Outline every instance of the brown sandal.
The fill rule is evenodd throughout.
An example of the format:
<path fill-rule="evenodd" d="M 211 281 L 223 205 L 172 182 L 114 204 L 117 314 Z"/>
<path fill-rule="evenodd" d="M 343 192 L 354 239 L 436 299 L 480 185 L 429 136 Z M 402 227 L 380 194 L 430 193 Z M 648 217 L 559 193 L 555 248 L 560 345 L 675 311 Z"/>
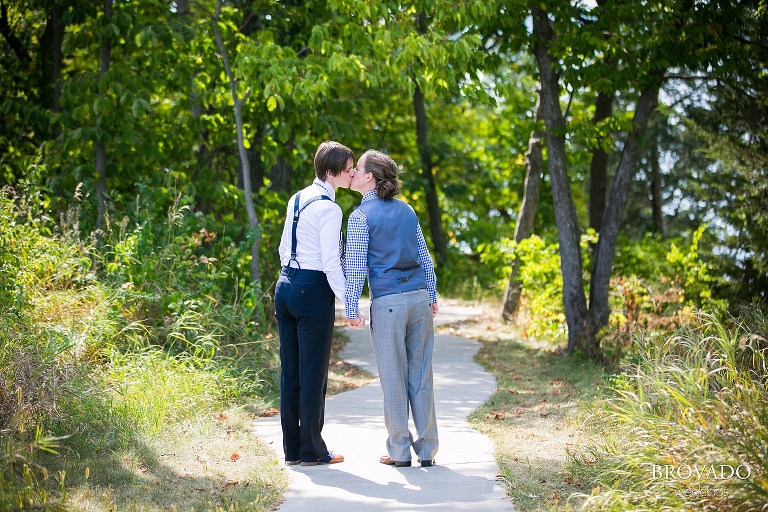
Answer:
<path fill-rule="evenodd" d="M 379 458 L 379 462 L 386 465 L 393 465 L 396 467 L 411 467 L 411 460 L 405 461 L 395 461 L 388 456 L 384 455 Z"/>

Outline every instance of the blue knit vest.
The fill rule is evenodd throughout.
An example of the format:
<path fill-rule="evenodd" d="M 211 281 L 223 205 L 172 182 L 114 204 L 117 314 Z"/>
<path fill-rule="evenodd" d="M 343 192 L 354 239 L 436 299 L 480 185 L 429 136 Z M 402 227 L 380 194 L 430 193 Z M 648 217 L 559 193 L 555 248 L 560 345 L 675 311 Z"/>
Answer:
<path fill-rule="evenodd" d="M 396 198 L 385 200 L 376 197 L 362 203 L 359 208 L 366 217 L 369 231 L 368 261 L 369 275 L 368 274 L 371 299 L 391 294 L 427 288 L 425 273 L 420 261 L 417 238 L 418 220 L 412 209 L 404 202 Z"/>

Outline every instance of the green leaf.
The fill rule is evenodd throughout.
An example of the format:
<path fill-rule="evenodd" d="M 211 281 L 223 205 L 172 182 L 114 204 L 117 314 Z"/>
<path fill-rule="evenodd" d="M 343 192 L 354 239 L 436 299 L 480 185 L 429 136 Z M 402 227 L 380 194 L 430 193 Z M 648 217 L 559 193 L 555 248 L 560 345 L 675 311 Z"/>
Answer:
<path fill-rule="evenodd" d="M 278 126 L 277 135 L 278 141 L 282 143 L 286 143 L 290 136 L 290 127 L 286 123 L 282 123 Z"/>
<path fill-rule="evenodd" d="M 150 103 L 143 99 L 136 99 L 132 105 L 132 113 L 135 118 L 139 116 L 142 111 L 149 112 L 151 109 Z"/>
<path fill-rule="evenodd" d="M 108 102 L 103 98 L 100 97 L 95 100 L 93 104 L 93 108 L 94 114 L 99 115 L 104 115 L 109 113 L 110 107 Z"/>
<path fill-rule="evenodd" d="M 276 109 L 277 105 L 277 101 L 275 97 L 276 96 L 270 96 L 267 100 L 267 108 L 269 112 L 273 112 Z"/>

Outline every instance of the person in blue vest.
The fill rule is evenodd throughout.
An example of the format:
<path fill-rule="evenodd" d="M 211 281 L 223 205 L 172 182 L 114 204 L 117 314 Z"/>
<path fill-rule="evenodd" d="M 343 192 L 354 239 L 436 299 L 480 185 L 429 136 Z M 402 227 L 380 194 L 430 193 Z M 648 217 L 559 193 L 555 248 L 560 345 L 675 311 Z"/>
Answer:
<path fill-rule="evenodd" d="M 280 408 L 285 464 L 306 466 L 340 463 L 345 458 L 329 451 L 322 437 L 327 379 L 335 314 L 335 298 L 344 299 L 345 281 L 343 266 L 343 248 L 341 235 L 342 211 L 335 201 L 336 188 L 349 188 L 355 155 L 351 150 L 338 142 L 326 141 L 319 145 L 314 158 L 315 178 L 312 184 L 295 194 L 289 201 L 279 249 L 282 270 L 275 289 L 275 309 L 280 341 Z"/>
<path fill-rule="evenodd" d="M 347 227 L 345 312 L 351 326 L 360 328 L 366 321 L 359 311 L 359 299 L 367 276 L 371 298 L 370 315 L 370 329 L 379 377 L 384 397 L 384 419 L 388 434 L 386 445 L 388 454 L 379 458 L 380 463 L 402 467 L 411 466 L 411 449 L 422 467 L 432 466 L 439 447 L 433 388 L 432 356 L 434 342 L 433 319 L 438 312 L 434 266 L 414 210 L 406 203 L 396 198 L 400 190 L 397 165 L 389 156 L 378 151 L 369 150 L 362 155 L 352 173 L 351 189 L 363 194 L 361 205 L 350 215 Z M 416 431 L 415 441 L 409 429 L 409 406 Z"/>

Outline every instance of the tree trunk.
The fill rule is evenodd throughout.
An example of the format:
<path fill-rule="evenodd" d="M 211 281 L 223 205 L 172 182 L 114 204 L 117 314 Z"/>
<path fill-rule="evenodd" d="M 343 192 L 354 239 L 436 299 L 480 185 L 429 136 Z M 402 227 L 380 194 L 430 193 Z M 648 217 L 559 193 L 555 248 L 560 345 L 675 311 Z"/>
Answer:
<path fill-rule="evenodd" d="M 270 169 L 271 190 L 278 192 L 284 192 L 289 193 L 291 190 L 292 168 L 282 155 L 278 155 L 277 163 Z"/>
<path fill-rule="evenodd" d="M 658 103 L 658 96 L 661 83 L 661 73 L 652 84 L 644 89 L 639 97 L 633 119 L 633 127 L 627 137 L 616 174 L 613 180 L 608 201 L 602 223 L 602 228 L 595 251 L 590 286 L 590 303 L 588 329 L 588 344 L 585 348 L 589 352 L 598 348 L 596 336 L 600 329 L 608 324 L 610 310 L 608 301 L 611 271 L 621 221 L 627 201 L 632 179 L 637 169 L 641 154 L 640 140 L 645 132 L 650 118 Z"/>
<path fill-rule="evenodd" d="M 582 279 L 582 263 L 580 251 L 580 233 L 577 214 L 572 198 L 568 174 L 565 144 L 565 123 L 559 101 L 560 91 L 554 60 L 548 51 L 547 45 L 555 41 L 555 34 L 546 12 L 535 6 L 532 10 L 533 17 L 534 51 L 538 65 L 541 85 L 540 101 L 546 128 L 547 150 L 555 217 L 557 227 L 563 284 L 563 293 L 565 313 L 568 330 L 568 353 L 572 353 L 576 346 L 585 346 L 587 311 L 586 299 Z M 586 357 L 592 357 L 596 354 L 587 352 Z"/>
<path fill-rule="evenodd" d="M 261 161 L 261 144 L 253 140 L 251 147 L 246 150 L 249 163 L 249 169 L 251 177 L 250 181 L 253 193 L 258 193 L 258 192 L 264 184 L 264 173 Z"/>
<path fill-rule="evenodd" d="M 589 188 L 589 217 L 590 227 L 599 233 L 601 229 L 606 200 L 606 191 L 608 160 L 608 153 L 602 149 L 602 137 L 598 137 L 597 146 L 593 151 L 590 167 Z M 612 111 L 613 97 L 612 93 L 599 92 L 597 95 L 593 123 L 596 126 L 611 115 Z"/>
<path fill-rule="evenodd" d="M 192 171 L 191 180 L 195 182 L 205 169 L 211 166 L 212 160 L 208 130 L 200 123 L 198 128 L 196 165 Z M 205 112 L 200 96 L 195 90 L 194 85 L 194 80 L 198 72 L 195 68 L 188 82 L 190 107 L 191 116 L 198 122 Z M 177 0 L 176 3 L 177 14 L 187 26 L 191 26 L 194 22 L 191 14 L 191 10 L 189 0 Z M 200 207 L 199 196 L 195 198 L 196 206 Z"/>
<path fill-rule="evenodd" d="M 421 160 L 426 189 L 426 196 L 430 231 L 435 252 L 435 256 L 438 264 L 446 263 L 447 255 L 447 245 L 442 225 L 441 214 L 438 198 L 437 189 L 433 173 L 431 150 L 427 141 L 428 126 L 424 98 L 420 87 L 416 85 L 413 97 L 413 102 L 416 120 L 417 142 Z"/>
<path fill-rule="evenodd" d="M 261 296 L 260 251 L 259 234 L 259 224 L 254 205 L 249 161 L 244 142 L 244 126 L 242 112 L 242 107 L 248 95 L 239 99 L 236 88 L 236 81 L 229 62 L 228 55 L 221 36 L 219 25 L 219 19 L 223 0 L 217 0 L 216 8 L 213 20 L 213 27 L 217 44 L 229 83 L 230 91 L 233 100 L 236 125 L 238 153 L 241 166 L 241 174 L 250 231 L 249 236 L 253 236 L 253 243 L 250 250 L 251 254 L 250 272 L 256 298 Z M 259 316 L 263 319 L 264 314 L 261 310 Z"/>
<path fill-rule="evenodd" d="M 61 107 L 60 103 L 61 95 L 61 71 L 63 59 L 62 47 L 64 35 L 64 24 L 62 16 L 62 10 L 58 2 L 54 2 L 52 8 L 51 19 L 53 35 L 52 59 L 51 78 L 53 86 L 53 110 L 57 113 L 61 112 Z"/>
<path fill-rule="evenodd" d="M 543 156 L 541 140 L 543 133 L 537 125 L 536 130 L 532 131 L 529 140 L 528 150 L 526 154 L 527 166 L 523 197 L 518 218 L 516 224 L 514 238 L 516 243 L 520 243 L 524 239 L 530 237 L 533 232 L 534 220 L 540 198 L 541 180 L 543 168 Z M 511 263 L 511 272 L 506 291 L 502 314 L 505 321 L 510 322 L 514 321 L 519 309 L 522 286 L 518 279 L 519 271 L 519 258 L 514 258 Z M 541 102 L 539 97 L 535 111 L 535 120 L 537 124 L 541 121 Z"/>
<path fill-rule="evenodd" d="M 659 161 L 660 157 L 659 152 L 660 137 L 657 138 L 651 148 L 651 153 L 650 162 L 652 175 L 651 184 L 651 193 L 653 218 L 656 230 L 666 239 L 666 228 L 662 208 L 663 204 L 662 197 L 662 178 Z"/>
<path fill-rule="evenodd" d="M 189 0 L 175 0 L 176 6 L 176 11 L 178 15 L 183 16 L 189 14 L 190 12 Z"/>
<path fill-rule="evenodd" d="M 413 96 L 413 102 L 416 126 L 417 145 L 422 165 L 430 231 L 436 259 L 438 265 L 445 263 L 447 259 L 447 243 L 443 228 L 437 190 L 433 172 L 432 151 L 428 141 L 428 123 L 423 92 L 414 77 L 415 90 Z M 427 34 L 428 26 L 426 14 L 422 11 L 417 17 L 416 24 L 418 33 L 422 35 Z"/>
<path fill-rule="evenodd" d="M 64 25 L 62 17 L 62 9 L 58 2 L 52 2 L 46 21 L 45 30 L 39 41 L 40 72 L 39 77 L 39 104 L 57 113 L 61 111 L 60 104 L 60 81 L 62 62 L 62 47 L 64 32 Z"/>
<path fill-rule="evenodd" d="M 96 187 L 97 211 L 97 220 L 96 224 L 97 230 L 102 230 L 106 219 L 106 153 L 105 138 L 102 134 L 103 129 L 100 117 L 97 117 L 97 131 L 99 134 L 95 144 L 96 160 L 96 168 L 98 176 Z M 110 60 L 111 42 L 109 37 L 104 35 L 101 47 L 99 80 L 102 81 L 109 70 L 110 64 Z M 104 0 L 104 16 L 107 21 L 112 17 L 112 0 Z M 104 97 L 104 89 L 100 84 L 98 94 L 100 98 Z"/>
<path fill-rule="evenodd" d="M 293 169 L 286 159 L 279 153 L 276 164 L 271 167 L 269 174 L 271 184 L 270 189 L 276 192 L 284 192 L 290 194 Z M 285 142 L 283 148 L 287 152 L 293 151 L 295 139 L 295 134 L 291 134 L 287 141 Z"/>

